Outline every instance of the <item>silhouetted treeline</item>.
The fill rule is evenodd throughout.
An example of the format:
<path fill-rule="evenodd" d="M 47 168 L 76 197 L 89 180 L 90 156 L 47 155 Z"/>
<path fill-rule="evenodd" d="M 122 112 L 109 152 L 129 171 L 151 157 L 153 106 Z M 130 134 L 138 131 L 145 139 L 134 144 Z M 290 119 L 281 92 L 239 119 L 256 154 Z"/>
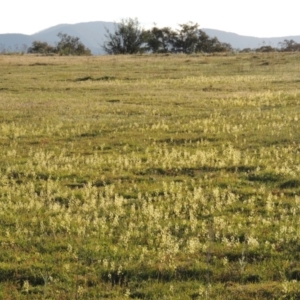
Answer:
<path fill-rule="evenodd" d="M 91 55 L 91 53 L 90 49 L 86 48 L 79 38 L 68 35 L 67 34 L 59 33 L 58 36 L 60 39 L 56 46 L 52 46 L 47 43 L 48 42 L 35 41 L 33 42 L 31 47 L 28 49 L 28 53 L 35 53 L 47 55 L 53 54 L 66 55 Z"/>
<path fill-rule="evenodd" d="M 291 52 L 300 51 L 300 43 L 296 43 L 293 39 L 289 40 L 285 39 L 284 41 L 279 43 L 278 46 L 279 47 L 273 47 L 269 45 L 264 45 L 256 49 L 246 48 L 240 51 L 241 52 Z"/>
<path fill-rule="evenodd" d="M 180 24 L 178 30 L 174 30 L 169 27 L 160 28 L 156 26 L 149 30 L 144 30 L 137 19 L 133 19 L 129 18 L 117 24 L 114 33 L 107 30 L 106 41 L 102 46 L 106 53 L 111 54 L 122 54 L 147 53 L 184 53 L 188 54 L 202 52 L 210 53 L 215 52 L 222 52 L 231 51 L 232 49 L 231 45 L 227 43 L 221 43 L 216 37 L 212 38 L 208 36 L 205 32 L 200 29 L 197 23 L 192 23 Z"/>

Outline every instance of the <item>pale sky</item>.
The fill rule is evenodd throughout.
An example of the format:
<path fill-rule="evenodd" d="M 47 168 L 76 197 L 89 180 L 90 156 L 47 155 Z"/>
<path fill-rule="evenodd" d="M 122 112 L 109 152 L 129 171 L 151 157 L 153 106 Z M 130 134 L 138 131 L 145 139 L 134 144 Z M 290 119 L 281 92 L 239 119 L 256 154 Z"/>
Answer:
<path fill-rule="evenodd" d="M 62 23 L 73 24 L 82 22 L 99 21 L 117 22 L 123 19 L 136 17 L 145 28 L 151 28 L 155 22 L 159 27 L 168 26 L 174 29 L 180 24 L 191 21 L 199 24 L 201 28 L 209 28 L 232 32 L 242 35 L 261 37 L 278 37 L 294 35 L 300 35 L 299 13 L 300 1 L 296 0 L 221 0 L 152 0 L 148 1 L 134 0 L 86 0 L 82 1 L 54 0 L 49 1 L 33 0 L 3 0 L 1 4 L 0 33 L 17 33 L 32 34 L 42 30 Z"/>

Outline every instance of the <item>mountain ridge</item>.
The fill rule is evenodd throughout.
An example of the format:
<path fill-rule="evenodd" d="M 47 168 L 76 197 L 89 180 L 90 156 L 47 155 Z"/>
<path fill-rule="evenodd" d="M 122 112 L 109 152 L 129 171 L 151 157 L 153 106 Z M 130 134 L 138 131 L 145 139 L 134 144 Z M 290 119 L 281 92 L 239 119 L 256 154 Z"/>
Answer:
<path fill-rule="evenodd" d="M 101 46 L 105 40 L 106 28 L 112 32 L 115 27 L 115 22 L 92 21 L 90 22 L 84 22 L 73 24 L 58 24 L 42 30 L 30 35 L 16 33 L 0 34 L 0 52 L 6 51 L 10 52 L 22 49 L 25 50 L 26 46 L 30 47 L 33 41 L 39 41 L 46 42 L 54 46 L 60 39 L 56 36 L 60 31 L 69 35 L 79 37 L 81 41 L 86 47 L 90 49 L 93 55 L 100 55 L 105 54 Z M 228 43 L 231 44 L 234 49 L 238 49 L 251 48 L 251 49 L 258 48 L 262 46 L 267 46 L 278 47 L 278 44 L 286 39 L 289 40 L 293 39 L 295 42 L 300 43 L 300 36 L 289 36 L 264 38 L 240 35 L 232 32 L 228 32 L 216 29 L 204 28 L 200 28 L 211 37 L 217 37 L 220 42 Z"/>

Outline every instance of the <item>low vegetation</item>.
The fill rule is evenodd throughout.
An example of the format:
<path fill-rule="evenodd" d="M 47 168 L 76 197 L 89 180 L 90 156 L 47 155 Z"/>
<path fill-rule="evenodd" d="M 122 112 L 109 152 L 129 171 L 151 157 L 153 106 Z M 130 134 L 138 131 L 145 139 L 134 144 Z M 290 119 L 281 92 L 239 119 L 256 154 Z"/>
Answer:
<path fill-rule="evenodd" d="M 300 205 L 300 144 L 299 113 L 300 54 L 291 53 L 259 53 L 231 55 L 148 55 L 88 57 L 72 57 L 0 56 L 0 283 L 0 299 L 281 299 L 300 299 L 299 229 Z"/>
<path fill-rule="evenodd" d="M 69 35 L 61 32 L 57 35 L 60 39 L 56 46 L 50 46 L 47 42 L 35 41 L 33 42 L 31 47 L 29 47 L 27 52 L 32 54 L 53 55 L 57 54 L 63 56 L 71 56 L 69 55 L 78 56 L 90 56 L 91 52 L 80 40 L 80 38 Z"/>

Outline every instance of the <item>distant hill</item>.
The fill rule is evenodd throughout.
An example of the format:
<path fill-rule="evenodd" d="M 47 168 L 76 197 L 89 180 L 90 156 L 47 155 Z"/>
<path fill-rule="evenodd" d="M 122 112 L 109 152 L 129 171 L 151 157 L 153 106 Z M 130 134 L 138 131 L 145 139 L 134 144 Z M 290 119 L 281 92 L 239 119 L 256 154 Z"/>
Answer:
<path fill-rule="evenodd" d="M 65 33 L 69 35 L 79 37 L 81 41 L 85 46 L 91 50 L 94 55 L 105 54 L 101 47 L 101 46 L 105 40 L 106 27 L 109 31 L 113 31 L 115 27 L 115 23 L 109 22 L 95 21 L 97 22 L 92 22 L 72 24 L 60 24 L 46 29 L 38 32 L 32 35 L 16 34 L 0 34 L 0 52 L 5 49 L 8 51 L 14 51 L 26 45 L 30 47 L 33 41 L 41 41 L 46 42 L 53 46 L 60 40 L 57 36 L 59 32 Z"/>
<path fill-rule="evenodd" d="M 22 51 L 22 47 L 28 46 L 31 45 L 34 40 L 34 38 L 32 38 L 32 36 L 21 34 L 0 34 L 0 52 L 4 51 L 5 50 L 9 52 L 14 51 Z"/>
<path fill-rule="evenodd" d="M 203 29 L 209 36 L 213 37 L 217 37 L 219 41 L 224 42 L 231 44 L 233 48 L 243 50 L 241 49 L 249 48 L 253 49 L 258 48 L 262 46 L 271 46 L 275 48 L 279 47 L 279 43 L 284 41 L 285 39 L 289 40 L 293 40 L 298 43 L 300 43 L 300 35 L 298 36 L 286 36 L 282 37 L 264 38 L 252 37 L 248 36 L 244 36 L 229 32 L 221 31 L 222 30 L 208 29 Z"/>
<path fill-rule="evenodd" d="M 60 32 L 65 33 L 69 35 L 79 37 L 81 41 L 85 46 L 91 50 L 94 55 L 104 54 L 104 52 L 101 47 L 101 46 L 105 40 L 106 28 L 111 31 L 113 31 L 115 27 L 115 23 L 111 22 L 94 21 L 96 22 L 79 23 L 71 25 L 69 24 L 61 24 L 44 30 L 39 32 L 32 35 L 33 39 L 36 40 L 45 41 L 52 45 L 53 45 L 60 40 L 56 35 Z M 1 35 L 0 40 L 1 42 Z"/>
<path fill-rule="evenodd" d="M 30 47 L 33 41 L 40 41 L 47 42 L 54 46 L 60 39 L 56 36 L 60 32 L 65 33 L 69 35 L 79 37 L 82 43 L 91 50 L 94 55 L 105 54 L 101 46 L 105 40 L 106 28 L 112 32 L 114 31 L 115 23 L 111 22 L 94 21 L 96 22 L 91 22 L 72 24 L 60 24 L 43 30 L 32 35 L 16 34 L 0 34 L 0 52 L 5 49 L 8 51 L 19 51 L 25 48 L 25 46 Z M 300 36 L 291 36 L 268 38 L 263 38 L 244 36 L 229 32 L 219 30 L 203 28 L 202 30 L 212 37 L 217 37 L 219 41 L 231 44 L 233 48 L 237 49 L 252 48 L 250 49 L 258 48 L 265 45 L 266 46 L 278 47 L 278 43 L 284 41 L 285 39 L 289 40 L 293 39 L 295 42 L 300 43 Z"/>

